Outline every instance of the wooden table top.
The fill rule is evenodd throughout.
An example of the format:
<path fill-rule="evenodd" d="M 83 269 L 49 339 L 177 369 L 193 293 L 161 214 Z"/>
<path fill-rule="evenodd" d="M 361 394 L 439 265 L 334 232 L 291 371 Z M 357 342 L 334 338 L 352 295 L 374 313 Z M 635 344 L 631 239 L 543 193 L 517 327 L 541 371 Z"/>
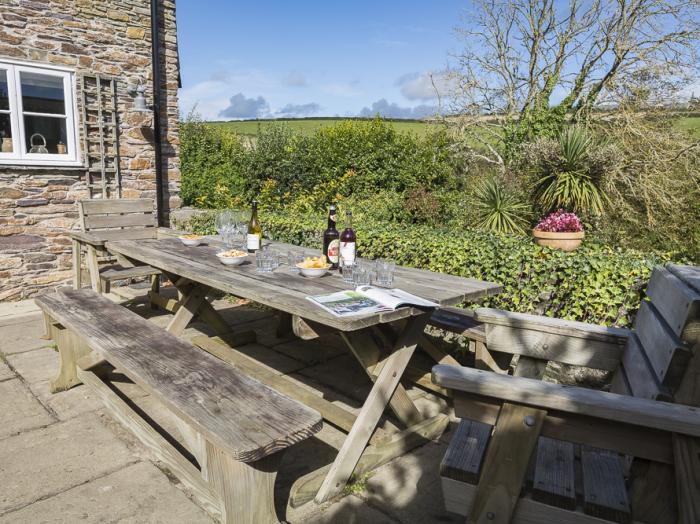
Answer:
<path fill-rule="evenodd" d="M 248 299 L 282 311 L 344 331 L 353 331 L 380 323 L 392 322 L 423 311 L 408 307 L 402 307 L 392 311 L 342 318 L 335 317 L 307 299 L 310 295 L 321 295 L 354 288 L 351 284 L 345 284 L 336 270 L 320 278 L 310 279 L 289 271 L 287 266 L 283 265 L 272 273 L 256 272 L 255 255 L 249 255 L 248 261 L 239 266 L 223 266 L 215 255 L 221 248 L 216 245 L 202 245 L 195 247 L 186 247 L 176 238 L 107 241 L 106 248 L 112 252 L 218 290 Z M 471 301 L 501 292 L 502 288 L 499 284 L 411 268 L 397 266 L 394 281 L 395 287 L 445 306 Z M 291 250 L 310 251 L 290 244 L 272 243 L 272 247 L 284 253 Z"/>

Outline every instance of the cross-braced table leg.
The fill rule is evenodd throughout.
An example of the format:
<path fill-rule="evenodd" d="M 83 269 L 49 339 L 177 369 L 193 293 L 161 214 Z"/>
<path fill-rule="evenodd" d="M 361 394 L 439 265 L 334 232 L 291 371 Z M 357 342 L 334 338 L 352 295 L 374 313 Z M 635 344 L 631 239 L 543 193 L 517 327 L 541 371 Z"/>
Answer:
<path fill-rule="evenodd" d="M 317 504 L 327 500 L 340 492 L 344 488 L 361 456 L 385 409 L 390 403 L 395 394 L 401 378 L 416 348 L 420 336 L 429 318 L 427 313 L 419 316 L 411 317 L 399 336 L 394 350 L 382 363 L 374 384 L 353 426 L 320 488 L 315 498 Z"/>
<path fill-rule="evenodd" d="M 176 311 L 166 330 L 179 337 L 196 314 L 200 318 L 214 329 L 219 336 L 223 336 L 231 332 L 228 325 L 218 312 L 209 303 L 206 299 L 207 294 L 211 291 L 211 287 L 201 284 L 192 282 L 188 280 L 168 273 L 164 273 L 177 289 L 182 298 Z"/>

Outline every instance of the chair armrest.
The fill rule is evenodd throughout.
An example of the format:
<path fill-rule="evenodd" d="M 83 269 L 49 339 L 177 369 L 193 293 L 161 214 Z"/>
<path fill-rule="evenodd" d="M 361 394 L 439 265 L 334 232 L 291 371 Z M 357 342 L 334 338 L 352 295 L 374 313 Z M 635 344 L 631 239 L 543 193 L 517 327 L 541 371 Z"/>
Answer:
<path fill-rule="evenodd" d="M 478 321 L 487 324 L 507 326 L 515 328 L 545 332 L 555 334 L 624 345 L 631 332 L 627 329 L 603 326 L 575 321 L 559 319 L 550 317 L 533 315 L 488 308 L 480 308 L 475 311 L 474 319 Z"/>
<path fill-rule="evenodd" d="M 541 408 L 588 416 L 693 436 L 700 437 L 700 409 L 690 406 L 663 402 L 610 393 L 578 387 L 549 383 L 538 380 L 516 377 L 462 367 L 447 365 L 437 365 L 432 368 L 432 379 L 434 383 L 443 387 L 468 393 Z"/>
<path fill-rule="evenodd" d="M 96 247 L 100 247 L 105 246 L 106 240 L 98 237 L 90 233 L 81 231 L 71 231 L 67 234 L 74 240 L 86 244 L 92 245 Z"/>

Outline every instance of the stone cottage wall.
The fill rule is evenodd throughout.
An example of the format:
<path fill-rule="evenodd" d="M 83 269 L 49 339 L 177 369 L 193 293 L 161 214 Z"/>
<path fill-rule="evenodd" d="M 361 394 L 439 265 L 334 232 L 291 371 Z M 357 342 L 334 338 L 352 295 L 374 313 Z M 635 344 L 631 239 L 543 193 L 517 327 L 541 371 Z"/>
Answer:
<path fill-rule="evenodd" d="M 152 103 L 152 81 L 149 0 L 0 0 L 0 56 L 39 64 L 55 64 L 75 68 L 76 77 L 82 72 L 109 75 L 117 78 L 118 106 L 120 125 L 120 163 L 122 179 L 122 196 L 126 198 L 155 197 L 156 191 L 152 129 L 142 127 L 143 115 L 130 111 L 134 101 L 126 92 L 127 83 L 139 78 L 146 84 L 148 105 Z M 66 235 L 67 230 L 77 227 L 76 200 L 88 197 L 83 168 L 41 168 L 0 165 L 0 301 L 25 299 L 49 288 L 63 285 L 70 277 L 70 241 Z M 165 215 L 179 206 L 178 107 L 177 103 L 178 63 L 175 6 L 174 0 L 160 0 L 164 62 L 161 66 L 162 90 L 165 106 L 161 112 Z M 76 97 L 80 114 L 80 94 L 78 90 Z"/>

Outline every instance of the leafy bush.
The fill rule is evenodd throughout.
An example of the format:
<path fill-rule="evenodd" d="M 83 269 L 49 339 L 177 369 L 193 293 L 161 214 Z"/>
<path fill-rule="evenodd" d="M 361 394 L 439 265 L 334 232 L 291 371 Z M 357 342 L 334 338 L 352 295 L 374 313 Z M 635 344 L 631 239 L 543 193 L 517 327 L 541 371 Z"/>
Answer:
<path fill-rule="evenodd" d="M 391 257 L 403 265 L 501 283 L 504 289 L 501 294 L 486 300 L 482 304 L 509 310 L 546 315 L 607 325 L 629 326 L 639 305 L 642 292 L 653 267 L 670 259 L 665 254 L 646 254 L 631 250 L 612 249 L 587 240 L 576 252 L 568 253 L 537 246 L 528 237 L 499 235 L 471 230 L 437 229 L 421 225 L 412 226 L 385 224 L 362 220 L 354 224 L 358 237 L 358 255 L 367 258 Z M 278 240 L 320 249 L 322 231 L 326 227 L 322 215 L 306 216 L 266 212 L 261 217 L 264 231 Z M 193 218 L 185 227 L 205 234 L 213 231 L 213 214 Z"/>
<path fill-rule="evenodd" d="M 186 122 L 181 123 L 180 132 L 181 145 L 180 149 L 181 167 L 183 174 L 181 186 L 181 197 L 186 205 L 195 205 L 206 208 L 216 208 L 231 205 L 231 201 L 245 193 L 247 165 L 246 157 L 247 153 L 240 138 L 220 128 L 209 126 L 191 115 Z"/>
<path fill-rule="evenodd" d="M 562 207 L 579 213 L 598 215 L 603 212 L 604 198 L 601 188 L 605 174 L 615 168 L 616 152 L 614 148 L 595 139 L 591 133 L 583 128 L 573 126 L 564 130 L 557 139 L 541 138 L 522 146 L 522 162 L 535 178 L 535 186 L 534 197 L 545 213 Z"/>
<path fill-rule="evenodd" d="M 496 178 L 491 177 L 484 180 L 476 190 L 474 199 L 479 219 L 477 226 L 482 229 L 502 234 L 523 233 L 526 225 L 530 207 L 519 201 L 516 196 L 508 192 Z"/>

